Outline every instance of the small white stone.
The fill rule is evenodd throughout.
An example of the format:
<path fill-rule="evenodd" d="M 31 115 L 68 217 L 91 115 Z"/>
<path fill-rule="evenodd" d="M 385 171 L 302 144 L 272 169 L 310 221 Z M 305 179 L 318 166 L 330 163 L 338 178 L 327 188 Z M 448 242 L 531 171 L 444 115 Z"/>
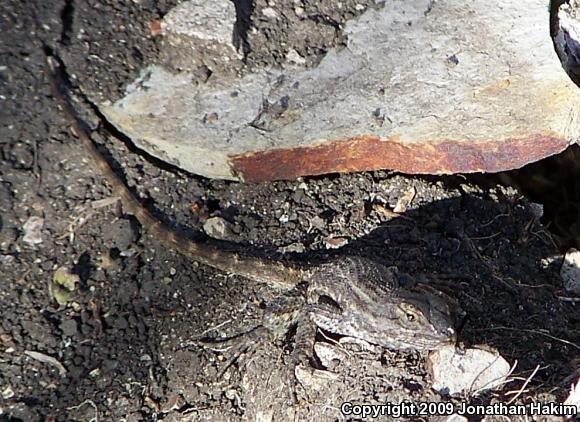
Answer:
<path fill-rule="evenodd" d="M 330 237 L 326 239 L 325 238 L 324 242 L 326 249 L 338 249 L 348 244 L 349 241 L 348 238 L 342 237 Z"/>
<path fill-rule="evenodd" d="M 555 255 L 550 255 L 545 257 L 540 260 L 540 268 L 545 269 L 549 268 L 552 264 L 563 262 L 563 256 L 559 254 L 553 254 Z"/>
<path fill-rule="evenodd" d="M 405 192 L 398 200 L 393 210 L 396 213 L 403 213 L 407 211 L 412 203 L 416 195 L 416 191 L 414 187 L 410 186 Z"/>
<path fill-rule="evenodd" d="M 311 228 L 316 229 L 322 229 L 327 225 L 326 221 L 319 216 L 314 216 L 309 221 Z"/>
<path fill-rule="evenodd" d="M 16 258 L 14 256 L 10 255 L 0 255 L 0 265 L 7 267 L 12 265 L 16 262 Z"/>
<path fill-rule="evenodd" d="M 304 245 L 300 242 L 296 242 L 291 244 L 277 248 L 278 252 L 285 254 L 286 253 L 303 253 L 306 249 Z"/>
<path fill-rule="evenodd" d="M 2 398 L 6 400 L 11 398 L 15 396 L 15 393 L 11 387 L 12 386 L 8 386 L 3 390 L 2 391 Z"/>
<path fill-rule="evenodd" d="M 265 7 L 267 8 L 262 9 L 262 14 L 266 17 L 270 19 L 276 19 L 278 16 L 275 10 L 274 9 L 270 7 Z"/>
<path fill-rule="evenodd" d="M 220 217 L 212 217 L 207 219 L 203 225 L 203 228 L 207 235 L 213 238 L 223 240 L 228 240 L 231 236 L 231 232 L 228 225 L 227 221 Z"/>
<path fill-rule="evenodd" d="M 290 49 L 287 54 L 286 56 L 286 60 L 290 63 L 296 64 L 299 65 L 303 65 L 307 62 L 306 61 L 295 49 Z"/>
<path fill-rule="evenodd" d="M 24 235 L 22 241 L 32 246 L 42 243 L 42 229 L 44 225 L 44 219 L 40 217 L 35 216 L 31 216 L 25 223 L 23 226 Z"/>
<path fill-rule="evenodd" d="M 497 351 L 473 348 L 462 351 L 457 349 L 452 345 L 429 353 L 427 364 L 433 378 L 433 389 L 444 394 L 454 395 L 466 392 L 475 393 L 499 387 L 503 384 L 510 371 L 510 365 Z"/>
<path fill-rule="evenodd" d="M 183 35 L 193 38 L 210 41 L 226 45 L 231 44 L 232 31 L 236 20 L 236 14 L 233 2 L 223 0 L 208 2 L 204 0 L 192 0 L 180 4 L 169 11 L 162 20 L 162 27 L 165 32 Z"/>
<path fill-rule="evenodd" d="M 560 274 L 563 280 L 564 288 L 567 292 L 574 294 L 580 294 L 580 251 L 572 248 L 566 252 L 562 266 L 560 270 Z"/>
<path fill-rule="evenodd" d="M 236 21 L 236 12 L 233 2 L 226 0 L 217 0 L 209 2 L 205 0 L 191 0 L 179 4 L 168 12 L 161 22 L 161 31 L 165 41 L 163 51 L 168 54 L 172 63 L 181 66 L 194 69 L 203 64 L 211 68 L 217 64 L 226 65 L 234 63 L 241 58 L 237 51 L 233 42 L 233 34 Z"/>

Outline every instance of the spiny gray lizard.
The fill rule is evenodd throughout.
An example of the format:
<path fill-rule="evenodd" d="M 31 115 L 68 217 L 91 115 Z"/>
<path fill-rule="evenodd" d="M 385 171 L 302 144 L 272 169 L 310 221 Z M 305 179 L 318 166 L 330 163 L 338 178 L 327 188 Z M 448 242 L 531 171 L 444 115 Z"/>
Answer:
<path fill-rule="evenodd" d="M 182 235 L 152 215 L 135 197 L 99 151 L 84 128 L 68 98 L 69 94 L 62 91 L 66 84 L 62 71 L 56 59 L 47 54 L 48 75 L 53 89 L 53 94 L 60 104 L 74 132 L 123 203 L 126 210 L 134 215 L 154 238 L 196 261 L 222 271 L 231 273 L 275 287 L 284 288 L 295 293 L 286 295 L 285 305 L 278 305 L 265 317 L 262 327 L 277 339 L 284 335 L 292 324 L 298 324 L 297 332 L 308 333 L 297 337 L 297 342 L 304 342 L 295 349 L 312 351 L 316 326 L 335 334 L 360 338 L 374 344 L 397 350 L 431 350 L 454 341 L 455 334 L 451 312 L 442 297 L 427 291 L 419 292 L 401 288 L 392 270 L 369 259 L 352 256 L 341 256 L 323 264 L 309 266 L 272 261 L 222 250 L 211 244 L 195 241 Z"/>

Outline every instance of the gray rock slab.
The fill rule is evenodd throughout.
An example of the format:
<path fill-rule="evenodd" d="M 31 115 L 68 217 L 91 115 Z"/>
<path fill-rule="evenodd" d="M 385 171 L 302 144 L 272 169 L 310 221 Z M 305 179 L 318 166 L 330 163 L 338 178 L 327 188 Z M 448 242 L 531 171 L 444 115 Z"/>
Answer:
<path fill-rule="evenodd" d="M 116 102 L 99 104 L 102 112 L 116 127 L 147 152 L 191 172 L 214 178 L 251 181 L 289 179 L 304 175 L 389 168 L 409 173 L 444 173 L 500 171 L 519 167 L 563 150 L 578 139 L 580 92 L 563 69 L 550 36 L 549 0 L 466 2 L 460 0 L 414 1 L 391 0 L 377 10 L 370 10 L 346 24 L 347 48 L 330 50 L 316 68 L 259 69 L 240 78 L 234 75 L 212 78 L 201 84 L 193 84 L 194 74 L 186 72 L 175 73 L 159 66 L 144 68 L 140 78 L 129 85 L 125 97 Z"/>

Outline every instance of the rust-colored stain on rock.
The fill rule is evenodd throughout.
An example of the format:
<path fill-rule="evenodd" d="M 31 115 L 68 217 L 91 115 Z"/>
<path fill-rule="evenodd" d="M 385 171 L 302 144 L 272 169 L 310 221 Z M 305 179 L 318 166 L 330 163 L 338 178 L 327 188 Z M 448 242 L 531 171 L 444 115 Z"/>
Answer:
<path fill-rule="evenodd" d="M 312 146 L 273 150 L 230 156 L 233 171 L 244 181 L 253 182 L 276 180 L 290 180 L 302 176 L 339 172 L 351 172 L 390 169 L 409 174 L 443 174 L 485 172 L 496 172 L 518 168 L 530 163 L 560 152 L 568 146 L 568 141 L 551 133 L 499 140 L 466 141 L 408 142 L 403 143 L 394 138 L 385 140 L 374 136 L 364 136 L 343 140 L 328 142 Z"/>

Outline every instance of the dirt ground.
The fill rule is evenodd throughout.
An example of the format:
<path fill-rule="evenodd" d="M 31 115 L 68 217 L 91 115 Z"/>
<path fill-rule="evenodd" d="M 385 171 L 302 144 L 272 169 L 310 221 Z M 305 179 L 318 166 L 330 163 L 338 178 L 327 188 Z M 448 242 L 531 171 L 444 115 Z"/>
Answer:
<path fill-rule="evenodd" d="M 369 403 L 441 401 L 480 403 L 508 402 L 539 365 L 539 370 L 516 398 L 517 403 L 564 401 L 577 368 L 580 345 L 580 316 L 577 303 L 565 299 L 554 240 L 536 218 L 536 208 L 512 188 L 477 186 L 464 177 L 407 177 L 389 172 L 321 176 L 290 182 L 243 184 L 209 180 L 186 174 L 145 155 L 123 141 L 97 135 L 129 185 L 159 218 L 201 239 L 201 225 L 211 215 L 227 220 L 229 241 L 274 259 L 284 253 L 287 259 L 306 260 L 347 252 L 368 256 L 424 282 L 435 284 L 458 302 L 467 315 L 458 338 L 464 346 L 483 345 L 497 349 L 515 368 L 509 382 L 497 391 L 450 399 L 433 391 L 423 352 L 397 352 L 354 344 L 336 345 L 336 339 L 319 335 L 319 343 L 332 347 L 341 357 L 319 380 L 297 384 L 298 404 L 291 403 L 285 363 L 293 342 L 257 345 L 257 350 L 224 370 L 229 354 L 207 348 L 196 341 L 203 335 L 218 337 L 241 333 L 256 325 L 265 304 L 283 292 L 199 265 L 156 242 L 132 216 L 124 214 L 100 174 L 95 171 L 52 98 L 44 72 L 44 54 L 38 36 L 61 57 L 84 91 L 114 100 L 122 91 L 123 85 L 154 52 L 159 41 L 148 36 L 147 22 L 160 18 L 175 2 L 57 1 L 33 5 L 7 0 L 1 4 L 0 71 L 0 298 L 0 420 L 18 421 L 285 420 L 345 420 L 339 409 L 343 402 Z M 314 62 L 326 48 L 341 43 L 340 24 L 364 10 L 368 2 L 343 1 L 340 11 L 329 1 L 302 1 L 311 22 L 289 16 L 287 25 L 274 28 L 256 19 L 257 32 L 247 40 L 247 66 L 276 64 L 280 49 L 295 45 Z M 58 269 L 78 276 L 78 281 L 61 305 L 56 301 L 54 279 Z M 32 217 L 42 218 L 41 242 L 33 246 L 25 240 L 25 223 Z M 297 21 L 307 29 L 322 21 L 329 28 L 306 42 L 303 31 L 294 36 Z M 390 212 L 400 199 L 414 192 L 410 207 L 398 216 Z M 238 2 L 253 17 L 266 2 Z M 272 6 L 285 11 L 294 3 L 282 1 Z"/>

